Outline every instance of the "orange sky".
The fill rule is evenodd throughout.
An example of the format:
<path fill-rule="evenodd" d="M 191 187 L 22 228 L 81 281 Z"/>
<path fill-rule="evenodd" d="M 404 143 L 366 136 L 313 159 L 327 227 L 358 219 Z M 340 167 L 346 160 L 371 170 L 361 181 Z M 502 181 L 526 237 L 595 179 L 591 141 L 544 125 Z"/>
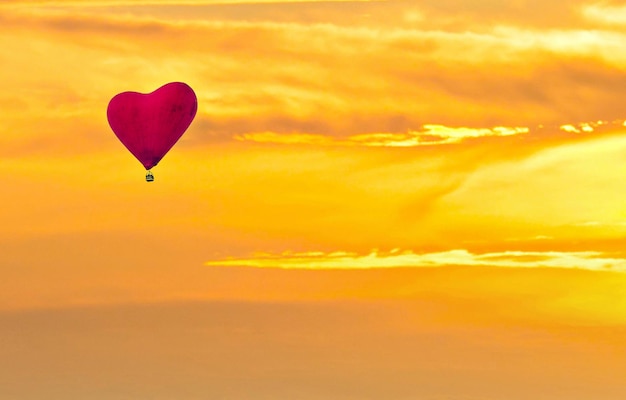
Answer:
<path fill-rule="evenodd" d="M 42 1 L 0 1 L 0 183 L 4 189 L 0 218 L 0 361 L 0 394 L 4 398 L 198 399 L 423 399 L 428 400 L 623 399 L 626 394 L 626 299 L 626 112 L 626 3 L 583 0 L 455 1 L 451 0 L 379 1 Z M 106 122 L 106 105 L 115 94 L 129 90 L 147 93 L 170 81 L 186 81 L 198 94 L 198 113 L 187 133 L 155 169 L 155 183 L 145 184 L 143 168 L 117 140 Z"/>

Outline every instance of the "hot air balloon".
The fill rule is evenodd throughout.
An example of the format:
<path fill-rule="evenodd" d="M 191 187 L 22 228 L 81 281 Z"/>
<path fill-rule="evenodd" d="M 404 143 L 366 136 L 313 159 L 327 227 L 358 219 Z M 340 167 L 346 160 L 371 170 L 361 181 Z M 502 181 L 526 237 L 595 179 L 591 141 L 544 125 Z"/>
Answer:
<path fill-rule="evenodd" d="M 144 94 L 136 92 L 127 92 L 119 93 L 110 100 L 107 110 L 107 117 L 110 127 L 121 142 L 139 161 L 147 170 L 146 181 L 152 182 L 154 177 L 151 171 L 180 138 L 190 125 L 197 112 L 197 99 L 195 93 L 187 84 L 180 82 L 171 82 L 148 94 Z"/>

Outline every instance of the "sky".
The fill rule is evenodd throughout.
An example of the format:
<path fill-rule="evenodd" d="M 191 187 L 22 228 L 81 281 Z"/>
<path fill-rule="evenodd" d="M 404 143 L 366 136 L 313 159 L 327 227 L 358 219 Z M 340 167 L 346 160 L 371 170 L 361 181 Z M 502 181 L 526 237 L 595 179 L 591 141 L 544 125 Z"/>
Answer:
<path fill-rule="evenodd" d="M 0 1 L 0 186 L 0 397 L 19 399 L 217 399 L 554 400 L 623 399 L 626 394 L 626 249 L 626 110 L 626 2 L 571 0 L 203 1 Z M 145 183 L 143 167 L 114 136 L 105 117 L 109 99 L 123 91 L 149 93 L 174 80 L 189 83 L 198 97 L 198 112 L 188 131 L 153 170 L 155 182 Z"/>

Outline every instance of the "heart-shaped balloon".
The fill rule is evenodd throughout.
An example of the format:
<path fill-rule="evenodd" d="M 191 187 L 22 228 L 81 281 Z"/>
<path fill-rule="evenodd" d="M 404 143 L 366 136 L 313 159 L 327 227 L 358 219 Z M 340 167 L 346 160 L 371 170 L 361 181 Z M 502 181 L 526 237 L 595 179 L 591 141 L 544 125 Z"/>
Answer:
<path fill-rule="evenodd" d="M 107 116 L 109 124 L 118 138 L 126 147 L 143 165 L 148 170 L 157 165 L 158 163 L 179 139 L 190 125 L 197 111 L 197 99 L 195 93 L 187 84 L 179 82 L 173 82 L 165 85 L 151 93 L 125 92 L 118 94 L 112 98 L 108 105 Z"/>

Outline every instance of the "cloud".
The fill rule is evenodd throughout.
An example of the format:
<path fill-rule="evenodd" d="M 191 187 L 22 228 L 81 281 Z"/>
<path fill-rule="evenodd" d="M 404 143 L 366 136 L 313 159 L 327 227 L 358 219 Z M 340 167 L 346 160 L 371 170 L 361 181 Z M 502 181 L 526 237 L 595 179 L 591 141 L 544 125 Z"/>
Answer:
<path fill-rule="evenodd" d="M 6 32 L 6 50 L 16 56 L 6 58 L 6 69 L 11 71 L 10 89 L 31 81 L 41 63 L 47 64 L 46 80 L 59 81 L 61 102 L 65 91 L 89 97 L 88 111 L 93 113 L 117 91 L 131 89 L 149 92 L 167 80 L 184 79 L 198 91 L 201 117 L 212 120 L 213 132 L 227 136 L 271 132 L 285 134 L 324 135 L 340 138 L 364 134 L 402 134 L 419 131 L 425 124 L 488 130 L 495 126 L 530 127 L 545 124 L 569 125 L 573 121 L 612 120 L 623 117 L 621 106 L 626 88 L 622 75 L 624 34 L 615 31 L 575 29 L 540 29 L 493 22 L 473 30 L 416 25 L 345 25 L 296 17 L 293 21 L 229 19 L 208 15 L 203 20 L 191 20 L 162 13 L 138 15 L 123 13 L 120 9 L 58 8 L 4 8 L 0 13 Z M 328 15 L 345 15 L 344 4 L 326 4 Z M 45 104 L 35 104 L 33 115 L 45 111 Z M 425 18 L 432 22 L 438 18 L 424 11 Z M 253 5 L 261 10 L 272 5 Z"/>
<path fill-rule="evenodd" d="M 579 10 L 585 0 L 574 0 L 565 5 L 559 0 L 526 0 L 514 3 L 472 2 L 466 3 L 450 0 L 425 0 L 418 3 L 401 1 L 329 1 L 325 0 L 311 1 L 289 0 L 278 1 L 256 0 L 187 0 L 183 1 L 161 0 L 142 0 L 130 2 L 125 0 L 72 1 L 40 0 L 23 3 L 2 5 L 8 9 L 22 9 L 33 8 L 50 11 L 67 10 L 73 12 L 112 13 L 129 14 L 135 16 L 156 16 L 160 18 L 179 18 L 188 20 L 209 19 L 314 23 L 330 23 L 340 25 L 412 27 L 440 28 L 459 31 L 478 30 L 494 24 L 509 24 L 542 27 L 549 26 L 580 27 L 585 21 Z M 543 9 L 541 13 L 535 12 L 539 8 Z"/>
<path fill-rule="evenodd" d="M 282 134 L 271 132 L 247 133 L 234 136 L 237 140 L 261 143 L 297 144 L 324 145 L 349 146 L 392 147 L 403 147 L 426 146 L 445 144 L 458 143 L 466 139 L 499 136 L 508 136 L 528 133 L 529 129 L 524 127 L 505 127 L 483 128 L 451 127 L 430 124 L 424 125 L 422 131 L 410 131 L 406 133 L 368 133 L 349 136 L 345 139 L 329 137 L 324 135 L 300 133 Z"/>
<path fill-rule="evenodd" d="M 582 252 L 534 251 L 509 251 L 479 254 L 475 254 L 463 249 L 458 249 L 441 252 L 431 253 L 415 253 L 411 251 L 393 250 L 385 254 L 374 251 L 366 255 L 344 252 L 334 252 L 330 253 L 316 252 L 294 253 L 286 252 L 278 255 L 262 254 L 252 258 L 239 258 L 207 261 L 204 265 L 211 266 L 242 266 L 262 268 L 332 269 L 392 268 L 415 267 L 471 266 L 481 266 L 519 268 L 573 268 L 597 271 L 613 271 L 626 272 L 626 258 L 614 258 L 609 255 L 599 252 L 587 251 Z"/>
<path fill-rule="evenodd" d="M 620 26 L 626 25 L 626 5 L 613 5 L 606 3 L 596 3 L 594 4 L 588 4 L 581 6 L 580 11 L 582 15 L 590 21 L 597 22 L 604 24 Z"/>

